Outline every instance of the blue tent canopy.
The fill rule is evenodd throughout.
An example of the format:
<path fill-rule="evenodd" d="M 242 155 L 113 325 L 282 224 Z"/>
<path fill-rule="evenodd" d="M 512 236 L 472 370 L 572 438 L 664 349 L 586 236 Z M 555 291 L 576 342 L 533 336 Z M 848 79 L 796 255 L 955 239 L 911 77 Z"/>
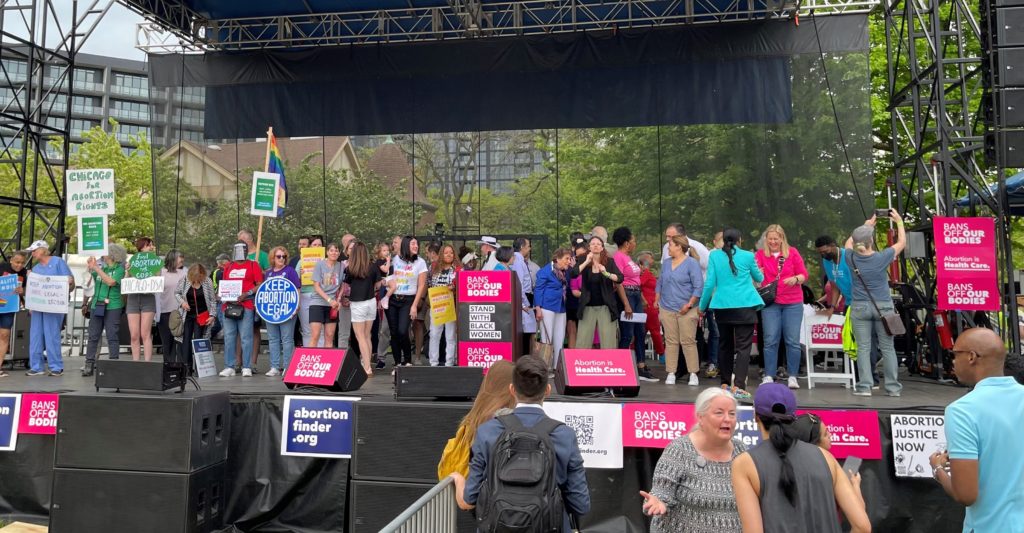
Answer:
<path fill-rule="evenodd" d="M 1014 175 L 1006 180 L 1006 188 L 1010 209 L 1010 215 L 1015 216 L 1024 216 L 1024 170 Z M 982 204 L 981 199 L 976 195 L 968 195 L 957 200 L 955 206 L 963 208 L 969 207 L 972 203 L 972 199 L 974 205 L 978 205 Z M 994 196 L 998 193 L 998 183 L 993 183 L 988 188 L 989 192 Z"/>

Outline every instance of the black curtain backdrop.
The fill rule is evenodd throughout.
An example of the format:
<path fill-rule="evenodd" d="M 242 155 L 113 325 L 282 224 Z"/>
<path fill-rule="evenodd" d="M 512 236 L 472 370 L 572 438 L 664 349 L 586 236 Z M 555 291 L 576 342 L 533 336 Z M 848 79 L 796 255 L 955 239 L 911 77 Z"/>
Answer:
<path fill-rule="evenodd" d="M 813 25 L 774 20 L 665 29 L 563 34 L 515 39 L 504 38 L 286 51 L 220 52 L 201 55 L 150 55 L 151 83 L 154 87 L 206 87 L 205 137 L 215 139 L 262 137 L 269 123 L 289 136 L 309 136 L 552 128 L 573 128 L 728 123 L 785 123 L 792 117 L 790 56 L 820 52 Z M 822 51 L 831 53 L 868 50 L 867 15 L 821 17 L 817 19 Z"/>
<path fill-rule="evenodd" d="M 282 395 L 232 395 L 231 434 L 226 483 L 228 494 L 225 532 L 285 532 L 310 533 L 346 531 L 350 461 L 281 456 L 279 452 Z M 889 412 L 879 412 L 884 456 L 882 461 L 864 461 L 862 488 L 875 531 L 898 533 L 952 533 L 960 531 L 965 509 L 948 498 L 934 481 L 925 479 L 898 479 L 894 477 Z M 592 512 L 580 524 L 587 533 L 647 532 L 649 524 L 641 512 L 640 490 L 648 490 L 661 449 L 625 448 L 623 470 L 587 470 L 592 500 Z M 0 515 L 5 519 L 45 523 L 48 515 L 54 451 L 53 436 L 21 435 L 15 452 L 0 452 Z M 408 424 L 423 424 L 422 420 L 410 419 Z M 396 433 L 403 431 L 404 424 L 393 427 Z M 452 436 L 438 434 L 436 438 L 442 441 Z"/>

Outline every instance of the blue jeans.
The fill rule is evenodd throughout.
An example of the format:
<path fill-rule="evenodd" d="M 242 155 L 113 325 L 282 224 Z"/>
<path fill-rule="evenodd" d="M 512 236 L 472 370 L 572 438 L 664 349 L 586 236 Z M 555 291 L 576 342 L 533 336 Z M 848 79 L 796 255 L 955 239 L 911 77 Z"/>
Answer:
<path fill-rule="evenodd" d="M 858 369 L 858 382 L 856 387 L 858 391 L 870 391 L 873 384 L 873 365 L 869 354 L 873 353 L 873 341 L 877 340 L 878 347 L 883 363 L 884 386 L 886 391 L 890 393 L 898 393 L 902 390 L 902 386 L 898 381 L 898 360 L 894 348 L 893 337 L 886 332 L 878 311 L 885 313 L 892 312 L 894 308 L 891 302 L 883 302 L 877 311 L 870 302 L 855 302 L 850 308 L 853 330 L 858 346 L 858 357 L 856 362 Z"/>
<path fill-rule="evenodd" d="M 265 323 L 267 329 L 271 367 L 283 370 L 287 369 L 290 363 L 294 349 L 294 331 L 297 314 L 283 323 L 277 324 Z M 283 367 L 282 364 L 282 355 L 283 357 Z"/>
<path fill-rule="evenodd" d="M 241 319 L 233 319 L 225 317 L 223 326 L 224 336 L 224 346 L 225 368 L 234 368 L 236 363 L 236 345 L 239 335 L 241 339 L 243 368 L 251 368 L 250 364 L 253 344 L 253 333 L 254 311 L 246 308 Z"/>
<path fill-rule="evenodd" d="M 634 349 L 635 361 L 639 364 L 645 362 L 645 346 L 646 322 L 630 322 L 620 321 L 619 325 L 620 331 L 620 337 L 618 347 L 621 349 L 628 348 L 631 342 L 635 340 Z M 642 293 L 638 290 L 632 291 L 625 291 L 627 299 L 634 313 L 642 312 L 643 306 Z M 613 321 L 620 317 L 612 317 Z"/>
<path fill-rule="evenodd" d="M 61 327 L 65 318 L 64 314 L 33 311 L 31 315 L 30 326 L 30 343 L 29 347 L 30 363 L 30 369 L 35 372 L 42 372 L 44 361 L 43 351 L 46 351 L 45 361 L 52 372 L 63 371 L 63 365 L 61 347 Z"/>
<path fill-rule="evenodd" d="M 713 311 L 709 309 L 705 315 L 705 322 L 708 333 L 707 349 L 708 363 L 718 366 L 718 358 L 720 334 L 717 323 Z"/>
<path fill-rule="evenodd" d="M 762 309 L 762 328 L 765 337 L 764 346 L 765 372 L 766 376 L 774 378 L 777 372 L 780 340 L 784 340 L 786 348 L 786 365 L 789 375 L 795 377 L 799 372 L 801 360 L 800 335 L 803 318 L 803 307 L 802 303 L 786 304 L 775 303 Z"/>

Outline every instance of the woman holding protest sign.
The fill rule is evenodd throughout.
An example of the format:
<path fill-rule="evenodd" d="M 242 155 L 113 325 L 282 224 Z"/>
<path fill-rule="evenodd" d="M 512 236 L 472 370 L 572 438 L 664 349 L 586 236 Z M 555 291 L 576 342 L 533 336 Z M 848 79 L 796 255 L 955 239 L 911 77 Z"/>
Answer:
<path fill-rule="evenodd" d="M 93 256 L 87 260 L 87 271 L 92 276 L 95 290 L 90 306 L 90 312 L 85 366 L 81 372 L 84 377 L 93 376 L 101 333 L 106 332 L 109 359 L 118 359 L 120 348 L 120 322 L 124 305 L 121 292 L 121 281 L 125 275 L 124 265 L 127 255 L 125 248 L 117 244 L 108 244 L 108 254 L 98 261 Z"/>
<path fill-rule="evenodd" d="M 132 359 L 136 361 L 140 360 L 140 348 L 145 361 L 151 361 L 153 353 L 153 341 L 151 330 L 157 310 L 156 303 L 156 294 L 127 294 L 126 299 L 126 310 L 130 335 L 130 343 Z M 155 253 L 156 248 L 153 240 L 147 237 L 139 237 L 134 243 L 138 253 L 134 254 L 129 262 L 129 266 L 126 278 L 148 278 L 160 275 L 161 260 Z"/>
<path fill-rule="evenodd" d="M 195 367 L 192 355 L 192 339 L 197 338 L 211 338 L 212 326 L 216 320 L 216 300 L 212 282 L 208 276 L 205 266 L 197 263 L 189 268 L 185 277 L 178 282 L 174 294 L 180 308 L 179 312 L 183 313 L 183 329 L 182 342 L 180 346 L 180 354 L 188 369 L 190 375 L 194 374 Z"/>
<path fill-rule="evenodd" d="M 335 298 L 343 279 L 343 269 L 339 260 L 341 252 L 337 244 L 331 242 L 326 249 L 326 258 L 316 264 L 312 276 L 314 292 L 311 296 L 311 303 L 309 311 L 309 317 L 311 329 L 311 347 L 319 346 L 321 332 L 325 333 L 323 347 L 333 348 L 337 323 L 337 311 L 340 307 L 340 303 Z"/>
<path fill-rule="evenodd" d="M 371 356 L 373 352 L 373 347 L 371 343 L 371 331 L 377 312 L 376 290 L 379 286 L 384 276 L 380 269 L 370 259 L 369 253 L 365 244 L 357 240 L 350 245 L 350 251 L 345 272 L 345 283 L 349 288 L 351 322 L 356 338 L 363 367 L 368 376 L 372 376 Z"/>
<path fill-rule="evenodd" d="M 268 341 L 271 367 L 265 375 L 271 377 L 282 375 L 289 365 L 295 348 L 293 334 L 296 315 L 281 323 L 275 324 L 265 321 L 269 339 Z M 266 271 L 264 278 L 283 277 L 289 281 L 298 288 L 301 282 L 298 274 L 289 264 L 289 254 L 286 248 L 282 246 L 276 246 L 270 252 L 271 268 Z"/>
<path fill-rule="evenodd" d="M 28 252 L 18 251 L 11 255 L 10 262 L 0 264 L 0 276 L 15 276 L 13 295 L 10 302 L 4 302 L 15 311 L 6 313 L 0 313 L 0 362 L 4 359 L 10 345 L 11 333 L 15 317 L 20 307 L 27 281 L 27 271 L 25 267 L 28 260 Z M 7 373 L 0 369 L 0 377 L 7 377 Z"/>
<path fill-rule="evenodd" d="M 461 268 L 461 262 L 456 260 L 456 252 L 454 246 L 450 244 L 445 244 L 441 248 L 436 261 L 432 264 L 428 280 L 428 302 L 433 288 L 435 293 L 442 292 L 447 289 L 451 295 L 449 304 L 454 305 L 455 284 L 457 275 Z M 439 325 L 430 321 L 429 350 L 429 356 L 430 366 L 439 366 L 441 363 L 439 354 L 441 335 L 445 336 L 445 349 L 446 353 L 444 366 L 455 366 L 456 338 L 456 320 Z"/>

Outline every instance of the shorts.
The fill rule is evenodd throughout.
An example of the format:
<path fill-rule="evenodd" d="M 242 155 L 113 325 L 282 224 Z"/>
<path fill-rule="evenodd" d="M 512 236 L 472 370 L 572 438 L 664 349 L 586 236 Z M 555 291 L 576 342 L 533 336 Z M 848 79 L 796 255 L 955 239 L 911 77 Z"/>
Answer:
<path fill-rule="evenodd" d="M 126 296 L 126 313 L 130 314 L 151 313 L 156 313 L 156 294 L 130 294 Z"/>
<path fill-rule="evenodd" d="M 421 298 L 420 302 L 417 308 L 416 319 L 418 321 L 425 321 L 429 316 L 429 305 L 428 298 L 424 297 L 425 298 Z M 414 298 L 414 295 L 410 295 L 409 298 Z"/>
<path fill-rule="evenodd" d="M 351 322 L 354 323 L 371 322 L 376 318 L 377 304 L 376 299 L 372 298 L 368 300 L 357 302 L 351 302 L 350 306 L 351 316 Z"/>
<path fill-rule="evenodd" d="M 0 315 L 0 329 L 12 329 L 16 313 L 5 313 Z M 1 358 L 3 354 L 0 354 Z"/>
<path fill-rule="evenodd" d="M 310 305 L 308 314 L 310 323 L 318 323 L 325 324 L 333 322 L 330 318 L 331 306 L 314 305 Z"/>

